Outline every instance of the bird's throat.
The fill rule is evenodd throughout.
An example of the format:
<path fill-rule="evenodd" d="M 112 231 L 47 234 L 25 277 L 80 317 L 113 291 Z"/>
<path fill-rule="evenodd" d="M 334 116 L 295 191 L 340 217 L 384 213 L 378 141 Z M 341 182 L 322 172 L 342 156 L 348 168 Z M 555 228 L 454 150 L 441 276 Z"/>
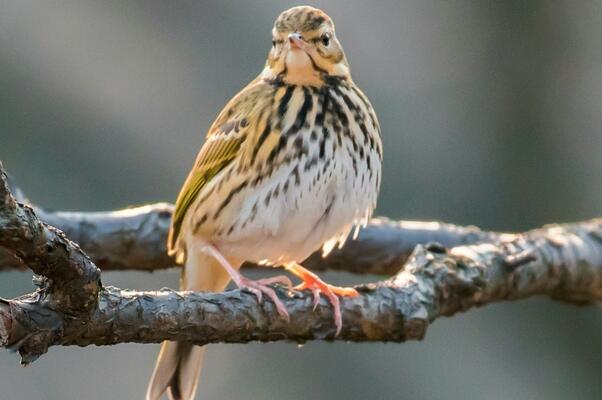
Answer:
<path fill-rule="evenodd" d="M 311 59 L 305 51 L 298 49 L 289 51 L 286 57 L 286 72 L 284 75 L 283 79 L 286 83 L 294 85 L 303 85 L 320 86 L 323 84 L 323 80 L 319 72 L 314 67 Z"/>

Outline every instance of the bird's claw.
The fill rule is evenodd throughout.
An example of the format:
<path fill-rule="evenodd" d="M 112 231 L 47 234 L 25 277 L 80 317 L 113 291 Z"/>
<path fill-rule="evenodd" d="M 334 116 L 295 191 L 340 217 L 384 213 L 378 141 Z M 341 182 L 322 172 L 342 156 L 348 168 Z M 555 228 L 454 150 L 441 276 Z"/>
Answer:
<path fill-rule="evenodd" d="M 342 326 L 342 317 L 339 296 L 357 297 L 360 294 L 353 288 L 340 287 L 328 284 L 323 281 L 314 274 L 305 274 L 301 277 L 305 280 L 299 285 L 294 288 L 297 290 L 303 290 L 308 289 L 312 292 L 313 298 L 313 309 L 315 310 L 320 301 L 320 292 L 326 296 L 333 307 L 335 325 L 336 327 L 336 336 L 340 333 Z"/>
<path fill-rule="evenodd" d="M 285 306 L 279 298 L 273 288 L 267 286 L 276 283 L 281 283 L 289 289 L 292 289 L 292 281 L 287 277 L 282 275 L 274 277 L 256 280 L 251 280 L 244 277 L 237 282 L 238 287 L 241 289 L 246 289 L 255 295 L 260 303 L 261 303 L 264 294 L 273 302 L 279 314 L 289 322 L 289 315 Z"/>

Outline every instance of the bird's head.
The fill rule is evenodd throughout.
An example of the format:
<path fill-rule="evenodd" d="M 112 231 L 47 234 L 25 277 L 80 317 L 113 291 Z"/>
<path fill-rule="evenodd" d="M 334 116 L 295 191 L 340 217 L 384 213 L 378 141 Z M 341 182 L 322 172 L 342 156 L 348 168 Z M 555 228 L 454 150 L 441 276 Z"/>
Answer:
<path fill-rule="evenodd" d="M 319 9 L 308 6 L 298 6 L 283 12 L 276 20 L 272 32 L 272 46 L 262 76 L 267 79 L 279 79 L 289 84 L 321 86 L 328 77 L 336 77 L 346 79 L 350 79 L 349 67 L 341 45 L 335 35 L 334 23 L 328 15 Z"/>

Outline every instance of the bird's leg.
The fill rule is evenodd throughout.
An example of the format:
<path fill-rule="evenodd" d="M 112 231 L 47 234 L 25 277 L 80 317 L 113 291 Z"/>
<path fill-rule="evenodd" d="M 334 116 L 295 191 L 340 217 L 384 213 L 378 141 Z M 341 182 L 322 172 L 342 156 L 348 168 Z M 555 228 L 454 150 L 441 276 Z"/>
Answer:
<path fill-rule="evenodd" d="M 278 312 L 285 319 L 289 320 L 289 316 L 286 308 L 273 289 L 267 285 L 279 283 L 284 285 L 292 289 L 292 283 L 290 279 L 284 275 L 268 278 L 256 280 L 252 280 L 245 277 L 235 268 L 234 268 L 215 246 L 207 244 L 203 247 L 202 251 L 214 257 L 229 274 L 236 285 L 241 289 L 246 289 L 256 295 L 260 303 L 264 293 L 275 305 Z"/>
<path fill-rule="evenodd" d="M 342 326 L 342 318 L 340 306 L 340 302 L 338 296 L 344 296 L 355 297 L 359 295 L 355 289 L 351 288 L 334 286 L 326 283 L 315 274 L 296 263 L 286 264 L 285 269 L 303 280 L 301 284 L 295 287 L 296 290 L 310 289 L 313 294 L 314 300 L 314 309 L 316 308 L 320 300 L 320 293 L 323 293 L 328 299 L 332 305 L 334 310 L 334 317 L 336 328 L 336 336 L 340 333 Z"/>

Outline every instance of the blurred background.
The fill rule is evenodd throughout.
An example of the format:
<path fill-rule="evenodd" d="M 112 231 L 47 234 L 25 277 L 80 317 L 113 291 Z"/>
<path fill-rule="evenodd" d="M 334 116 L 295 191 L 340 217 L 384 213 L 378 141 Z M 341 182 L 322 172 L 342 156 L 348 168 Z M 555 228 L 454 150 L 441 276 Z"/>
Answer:
<path fill-rule="evenodd" d="M 380 118 L 385 146 L 384 180 L 377 214 L 393 218 L 439 220 L 499 230 L 524 230 L 548 223 L 585 219 L 602 215 L 602 1 L 385 1 L 377 2 L 339 0 L 313 2 L 333 17 L 357 82 L 372 100 Z M 0 1 L 0 159 L 33 201 L 46 207 L 65 210 L 109 210 L 147 202 L 173 201 L 201 143 L 206 130 L 225 103 L 261 70 L 270 44 L 270 29 L 277 14 L 296 3 L 285 1 L 179 1 Z M 494 305 L 435 322 L 424 341 L 401 344 L 347 344 L 309 343 L 301 348 L 288 343 L 211 346 L 198 397 L 204 399 L 435 399 L 588 399 L 602 398 L 602 314 L 597 307 L 578 308 L 541 299 Z M 20 368 L 17 355 L 0 351 L 0 399 L 142 399 L 159 345 L 132 345 L 101 348 L 55 348 L 27 369 Z M 104 283 L 139 289 L 177 287 L 178 271 L 152 273 L 104 273 Z M 12 297 L 32 290 L 30 273 L 0 273 L 0 296 Z M 382 277 L 324 274 L 327 280 L 348 283 L 374 281 Z"/>

